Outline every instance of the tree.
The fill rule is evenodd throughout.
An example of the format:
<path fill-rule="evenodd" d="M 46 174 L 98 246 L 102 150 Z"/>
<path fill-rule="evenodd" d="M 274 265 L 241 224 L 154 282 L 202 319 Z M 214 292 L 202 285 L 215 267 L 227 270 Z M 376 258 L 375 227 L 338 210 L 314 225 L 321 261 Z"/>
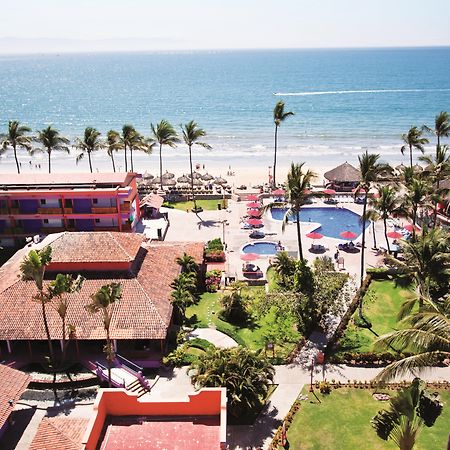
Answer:
<path fill-rule="evenodd" d="M 294 113 L 289 111 L 290 112 L 284 112 L 285 105 L 284 101 L 280 100 L 275 106 L 273 113 L 274 122 L 275 126 L 274 139 L 274 153 L 273 176 L 273 181 L 272 179 L 273 186 L 276 186 L 276 173 L 277 153 L 277 149 L 278 129 L 282 122 L 283 122 L 290 116 L 294 115 Z"/>
<path fill-rule="evenodd" d="M 31 250 L 21 263 L 20 266 L 21 275 L 23 280 L 33 280 L 39 292 L 31 298 L 33 300 L 41 304 L 41 308 L 43 321 L 48 343 L 50 365 L 54 370 L 55 366 L 55 361 L 53 347 L 49 327 L 47 315 L 46 306 L 51 300 L 44 290 L 44 278 L 46 267 L 50 264 L 52 257 L 52 250 L 50 246 L 47 246 L 39 250 Z"/>
<path fill-rule="evenodd" d="M 402 156 L 409 148 L 410 162 L 410 168 L 414 167 L 413 166 L 413 149 L 419 150 L 424 154 L 424 145 L 429 142 L 427 138 L 422 137 L 423 133 L 420 129 L 415 126 L 410 128 L 407 134 L 402 134 L 402 139 L 404 144 L 401 148 Z"/>
<path fill-rule="evenodd" d="M 226 321 L 231 323 L 240 324 L 245 322 L 247 318 L 247 308 L 248 298 L 242 294 L 242 290 L 245 285 L 241 282 L 236 282 L 231 285 L 231 290 L 229 294 L 225 294 L 221 299 L 222 310 L 221 311 L 221 315 L 224 319 Z"/>
<path fill-rule="evenodd" d="M 51 174 L 51 155 L 52 151 L 57 150 L 61 150 L 70 153 L 69 147 L 67 146 L 70 142 L 68 139 L 60 135 L 59 130 L 54 129 L 51 125 L 38 132 L 37 140 L 41 143 L 48 155 L 48 169 Z M 41 150 L 40 148 L 35 150 Z"/>
<path fill-rule="evenodd" d="M 440 147 L 440 141 L 442 137 L 448 137 L 450 133 L 450 114 L 442 110 L 435 118 L 435 124 L 433 129 L 427 126 L 424 126 L 423 129 L 436 135 L 437 139 L 437 147 Z"/>
<path fill-rule="evenodd" d="M 171 293 L 171 302 L 175 310 L 175 316 L 181 325 L 184 321 L 185 317 L 186 309 L 194 303 L 195 299 L 194 295 L 187 289 L 181 285 L 177 285 Z"/>
<path fill-rule="evenodd" d="M 404 201 L 402 207 L 402 209 L 406 211 L 408 216 L 412 220 L 413 224 L 413 241 L 416 237 L 416 225 L 418 216 L 418 212 L 419 208 L 426 208 L 430 207 L 428 200 L 431 188 L 429 184 L 425 180 L 414 178 L 411 182 L 407 187 L 407 191 L 404 197 Z"/>
<path fill-rule="evenodd" d="M 292 279 L 295 268 L 295 263 L 294 259 L 289 256 L 288 252 L 284 251 L 279 251 L 276 255 L 272 263 L 272 267 L 273 267 L 278 277 L 279 283 L 281 288 L 287 289 L 292 283 Z"/>
<path fill-rule="evenodd" d="M 192 145 L 198 145 L 204 148 L 211 149 L 212 147 L 208 144 L 198 140 L 202 138 L 207 135 L 203 129 L 198 127 L 197 123 L 192 120 L 185 125 L 181 125 L 183 140 L 188 147 L 189 151 L 190 172 L 191 176 L 191 187 L 192 197 L 194 204 L 194 211 L 198 211 L 194 191 L 194 184 L 192 158 Z"/>
<path fill-rule="evenodd" d="M 233 417 L 239 417 L 259 407 L 262 401 L 267 395 L 269 387 L 273 380 L 275 371 L 272 365 L 260 355 L 242 347 L 237 347 L 226 349 L 210 348 L 202 358 L 198 358 L 190 367 L 192 372 L 191 380 L 195 387 L 223 387 L 227 388 L 228 410 Z"/>
<path fill-rule="evenodd" d="M 13 148 L 15 161 L 16 162 L 17 172 L 20 173 L 20 166 L 17 155 L 17 147 L 25 148 L 29 153 L 32 149 L 31 142 L 31 137 L 25 134 L 31 132 L 31 130 L 28 126 L 21 125 L 19 121 L 9 121 L 8 126 L 8 131 L 6 136 L 2 142 L 1 145 L 4 150 L 9 146 Z"/>
<path fill-rule="evenodd" d="M 181 266 L 181 269 L 182 273 L 190 273 L 192 272 L 197 273 L 199 269 L 198 265 L 193 257 L 184 252 L 182 256 L 177 258 L 176 260 L 177 264 Z"/>
<path fill-rule="evenodd" d="M 101 142 L 100 137 L 101 133 L 96 129 L 92 127 L 87 127 L 84 132 L 84 139 L 76 139 L 76 148 L 82 151 L 76 158 L 76 164 L 87 154 L 89 163 L 90 172 L 92 173 L 93 171 L 91 159 L 91 153 L 100 149 L 103 147 L 103 143 Z"/>
<path fill-rule="evenodd" d="M 377 414 L 371 421 L 372 425 L 381 439 L 386 440 L 390 439 L 402 450 L 412 450 L 423 426 L 432 427 L 444 408 L 437 394 L 430 394 L 425 389 L 427 383 L 415 377 L 410 386 L 398 392 L 396 396 L 390 399 L 389 406 L 389 410 L 381 410 Z"/>
<path fill-rule="evenodd" d="M 87 311 L 93 314 L 101 311 L 103 319 L 103 323 L 106 334 L 106 343 L 104 350 L 108 364 L 108 379 L 109 387 L 111 387 L 111 366 L 115 356 L 114 350 L 111 343 L 110 332 L 110 327 L 116 304 L 119 302 L 122 297 L 122 293 L 123 289 L 121 283 L 114 282 L 102 286 L 98 291 L 91 295 L 92 302 L 84 307 Z"/>
<path fill-rule="evenodd" d="M 111 159 L 114 174 L 116 171 L 114 156 L 114 152 L 118 151 L 121 147 L 122 149 L 122 144 L 120 135 L 117 131 L 113 130 L 109 130 L 107 134 L 106 146 L 108 155 Z"/>
<path fill-rule="evenodd" d="M 309 170 L 303 172 L 304 163 L 298 164 L 292 163 L 290 170 L 287 175 L 286 198 L 290 206 L 285 215 L 282 224 L 283 232 L 290 217 L 295 219 L 296 223 L 298 247 L 299 258 L 303 261 L 303 255 L 300 225 L 300 210 L 302 206 L 310 202 L 311 197 L 313 196 L 310 187 L 311 182 L 317 176 Z"/>
<path fill-rule="evenodd" d="M 397 196 L 397 190 L 389 185 L 383 186 L 377 186 L 377 195 L 372 197 L 369 201 L 370 206 L 374 209 L 367 211 L 367 216 L 372 219 L 373 217 L 373 212 L 377 213 L 383 222 L 384 232 L 387 248 L 390 254 L 390 246 L 387 234 L 387 220 L 393 212 L 399 211 L 400 204 L 400 200 Z"/>
<path fill-rule="evenodd" d="M 192 294 L 195 295 L 197 291 L 197 274 L 194 272 L 183 272 L 178 275 L 174 280 L 171 285 L 172 288 L 176 290 L 179 289 L 186 290 Z"/>
<path fill-rule="evenodd" d="M 131 171 L 134 172 L 133 155 L 133 150 L 143 151 L 147 153 L 151 153 L 152 144 L 147 143 L 143 136 L 139 133 L 130 125 L 124 125 L 124 141 L 128 147 L 130 151 L 130 155 Z"/>
<path fill-rule="evenodd" d="M 176 132 L 172 125 L 166 120 L 162 120 L 155 126 L 151 123 L 151 128 L 153 136 L 153 141 L 159 143 L 159 157 L 160 175 L 160 179 L 161 191 L 163 188 L 163 176 L 162 153 L 162 146 L 166 145 L 172 148 L 176 147 L 176 144 L 180 141 Z"/>

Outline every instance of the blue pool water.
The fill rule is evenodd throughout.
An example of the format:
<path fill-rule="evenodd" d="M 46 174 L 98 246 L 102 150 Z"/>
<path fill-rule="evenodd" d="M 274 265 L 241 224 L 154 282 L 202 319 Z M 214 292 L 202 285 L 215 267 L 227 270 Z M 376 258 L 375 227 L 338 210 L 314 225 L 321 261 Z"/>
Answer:
<path fill-rule="evenodd" d="M 341 232 L 349 230 L 359 235 L 362 233 L 362 226 L 359 215 L 347 209 L 317 207 L 313 207 L 311 208 L 303 208 L 300 212 L 300 218 L 301 222 L 312 222 L 319 223 L 322 225 L 315 230 L 325 236 L 334 238 L 341 239 L 340 234 Z M 273 208 L 271 211 L 272 218 L 278 220 L 282 220 L 287 210 L 286 208 Z M 365 225 L 367 229 L 370 222 L 366 221 Z M 290 217 L 289 221 L 294 221 L 294 219 Z"/>
<path fill-rule="evenodd" d="M 274 255 L 278 252 L 277 243 L 273 242 L 256 242 L 254 243 L 250 243 L 245 245 L 242 249 L 243 253 L 255 253 L 261 255 Z"/>

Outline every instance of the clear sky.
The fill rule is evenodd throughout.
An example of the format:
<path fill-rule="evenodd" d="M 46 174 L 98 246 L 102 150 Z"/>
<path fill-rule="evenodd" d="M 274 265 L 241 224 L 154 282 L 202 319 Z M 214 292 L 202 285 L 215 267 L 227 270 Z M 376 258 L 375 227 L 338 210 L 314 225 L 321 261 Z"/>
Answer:
<path fill-rule="evenodd" d="M 122 50 L 132 49 L 141 50 L 265 48 L 356 47 L 421 46 L 450 45 L 450 0 L 322 0 L 97 0 L 1 0 L 0 52 L 31 51 Z"/>

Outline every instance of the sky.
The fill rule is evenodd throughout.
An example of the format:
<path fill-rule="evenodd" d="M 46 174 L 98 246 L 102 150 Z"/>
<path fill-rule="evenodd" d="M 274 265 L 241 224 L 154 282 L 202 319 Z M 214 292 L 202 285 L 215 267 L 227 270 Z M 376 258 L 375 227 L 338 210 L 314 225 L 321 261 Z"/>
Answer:
<path fill-rule="evenodd" d="M 450 46 L 450 0 L 444 0 L 306 0 L 67 0 L 0 0 L 2 23 L 0 30 L 0 53 L 64 52 L 69 51 L 154 50 L 241 49 L 287 48 L 390 47 L 417 46 Z"/>

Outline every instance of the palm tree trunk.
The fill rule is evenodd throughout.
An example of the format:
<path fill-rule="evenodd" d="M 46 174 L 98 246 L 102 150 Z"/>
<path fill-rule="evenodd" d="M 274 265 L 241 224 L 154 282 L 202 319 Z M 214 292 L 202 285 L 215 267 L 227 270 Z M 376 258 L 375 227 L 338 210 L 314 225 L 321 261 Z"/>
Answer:
<path fill-rule="evenodd" d="M 131 167 L 131 171 L 134 172 L 133 157 L 133 148 L 134 147 L 130 146 L 130 155 Z"/>
<path fill-rule="evenodd" d="M 64 365 L 66 357 L 67 349 L 68 344 L 66 338 L 66 322 L 65 318 L 66 317 L 62 318 L 62 331 L 63 345 L 63 349 L 61 361 L 61 365 Z"/>
<path fill-rule="evenodd" d="M 113 153 L 111 153 L 111 157 L 113 169 L 114 174 L 116 171 L 115 165 L 115 161 L 114 158 Z"/>
<path fill-rule="evenodd" d="M 434 203 L 433 218 L 433 229 L 437 228 L 436 227 L 437 221 L 437 216 L 438 202 L 437 199 Z M 436 181 L 436 192 L 439 193 L 440 183 L 440 179 L 439 177 Z"/>
<path fill-rule="evenodd" d="M 374 244 L 373 248 L 376 249 L 377 249 L 377 243 L 375 229 L 375 221 L 372 221 L 372 226 L 373 240 Z"/>
<path fill-rule="evenodd" d="M 196 212 L 197 208 L 196 201 L 194 192 L 193 175 L 192 156 L 191 147 L 193 146 L 189 145 L 189 158 L 190 164 L 191 182 L 191 186 L 192 198 L 194 205 L 194 209 Z"/>
<path fill-rule="evenodd" d="M 160 142 L 159 157 L 160 175 L 160 185 L 162 191 L 163 189 L 163 182 L 162 173 L 163 169 L 162 162 L 162 145 Z"/>
<path fill-rule="evenodd" d="M 365 256 L 365 235 L 366 229 L 365 225 L 367 204 L 368 188 L 365 188 L 365 193 L 363 207 L 363 215 L 362 220 L 363 218 L 362 243 L 361 253 L 360 274 L 360 287 L 362 286 L 364 278 Z M 362 317 L 362 312 L 363 302 L 362 295 L 359 301 L 359 316 Z"/>
<path fill-rule="evenodd" d="M 387 234 L 387 222 L 386 218 L 383 219 L 384 229 L 384 233 L 386 241 L 388 251 L 390 254 L 390 246 Z"/>
<path fill-rule="evenodd" d="M 13 148 L 15 160 L 18 174 L 20 174 L 20 166 L 18 161 L 16 149 L 16 145 L 13 144 Z"/>
<path fill-rule="evenodd" d="M 51 150 L 49 149 L 47 149 L 48 155 L 48 169 L 50 175 L 51 172 Z"/>
<path fill-rule="evenodd" d="M 278 127 L 279 126 L 275 125 L 274 142 L 274 154 L 273 173 L 273 178 L 272 182 L 273 186 L 276 186 L 276 172 L 277 154 L 277 135 Z"/>
<path fill-rule="evenodd" d="M 88 158 L 90 170 L 91 173 L 93 173 L 91 158 L 90 152 L 88 152 Z"/>
<path fill-rule="evenodd" d="M 42 298 L 43 294 L 41 292 L 41 299 L 42 313 L 44 325 L 45 330 L 48 342 L 50 361 L 50 363 L 52 367 L 53 370 L 54 368 L 54 356 L 53 347 L 50 334 L 47 317 L 46 314 L 45 304 Z"/>
<path fill-rule="evenodd" d="M 416 229 L 417 211 L 417 206 L 414 206 L 412 212 L 413 227 L 412 234 L 412 238 L 414 242 L 416 239 Z"/>
<path fill-rule="evenodd" d="M 410 166 L 412 170 L 413 164 L 413 156 L 412 145 L 408 146 L 410 147 Z"/>
<path fill-rule="evenodd" d="M 304 258 L 303 259 L 302 243 L 301 239 L 300 220 L 299 209 L 297 209 L 296 212 L 296 226 L 297 232 L 298 246 L 299 258 L 302 262 Z"/>
<path fill-rule="evenodd" d="M 124 151 L 125 163 L 125 172 L 128 172 L 127 157 L 127 146 L 125 143 L 124 147 Z"/>
<path fill-rule="evenodd" d="M 111 343 L 109 329 L 109 325 L 107 328 L 106 326 L 107 342 L 107 357 L 108 377 L 108 385 L 110 389 L 112 387 L 111 378 L 111 357 L 110 359 L 111 353 Z"/>

